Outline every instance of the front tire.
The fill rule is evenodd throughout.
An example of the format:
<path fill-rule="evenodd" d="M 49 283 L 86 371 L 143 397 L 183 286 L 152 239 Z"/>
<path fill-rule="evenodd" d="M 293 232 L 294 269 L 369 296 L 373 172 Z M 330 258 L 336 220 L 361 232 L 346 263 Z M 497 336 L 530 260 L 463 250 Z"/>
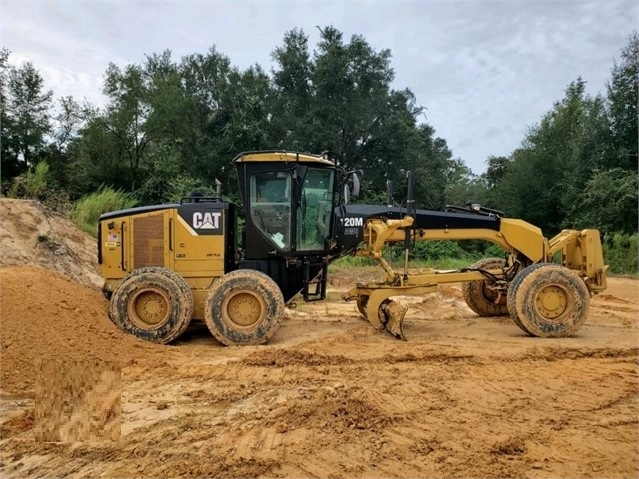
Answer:
<path fill-rule="evenodd" d="M 472 281 L 462 283 L 462 293 L 465 301 L 469 308 L 482 317 L 499 316 L 508 315 L 506 295 L 502 294 L 500 298 L 494 290 L 489 288 L 491 282 L 487 279 L 480 281 Z M 486 258 L 477 262 L 470 267 L 474 269 L 490 270 L 501 269 L 506 265 L 505 259 L 495 258 Z"/>
<path fill-rule="evenodd" d="M 583 280 L 573 271 L 557 264 L 545 263 L 540 263 L 528 267 L 521 271 L 511 284 L 508 294 L 508 309 L 514 321 L 523 330 L 529 334 L 540 337 L 562 337 L 571 336 L 579 330 L 587 319 L 589 308 L 589 292 Z"/>
<path fill-rule="evenodd" d="M 178 338 L 186 329 L 191 321 L 194 303 L 191 289 L 183 278 L 174 272 L 165 268 L 157 267 L 145 267 L 133 271 L 124 278 L 112 295 L 110 305 L 110 316 L 113 322 L 122 330 L 144 340 L 162 344 L 168 343 Z"/>
<path fill-rule="evenodd" d="M 278 285 L 267 275 L 261 272 L 247 269 L 234 271 L 224 275 L 214 282 L 210 289 L 206 299 L 204 315 L 205 322 L 212 335 L 220 342 L 225 345 L 246 345 L 266 343 L 275 333 L 279 327 L 285 313 L 284 300 Z"/>

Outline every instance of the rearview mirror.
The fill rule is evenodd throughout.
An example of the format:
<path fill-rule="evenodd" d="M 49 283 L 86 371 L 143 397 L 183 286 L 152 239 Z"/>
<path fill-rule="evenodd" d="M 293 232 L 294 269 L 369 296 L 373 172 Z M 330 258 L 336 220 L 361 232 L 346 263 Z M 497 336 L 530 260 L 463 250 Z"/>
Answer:
<path fill-rule="evenodd" d="M 353 189 L 351 193 L 353 197 L 357 197 L 359 195 L 360 191 L 360 181 L 359 177 L 356 172 L 353 172 L 352 177 L 353 185 Z"/>

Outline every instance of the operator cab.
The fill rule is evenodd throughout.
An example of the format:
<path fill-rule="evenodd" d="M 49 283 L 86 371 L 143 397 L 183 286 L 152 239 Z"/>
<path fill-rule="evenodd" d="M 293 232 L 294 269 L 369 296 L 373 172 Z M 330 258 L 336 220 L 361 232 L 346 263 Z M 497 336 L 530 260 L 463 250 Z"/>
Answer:
<path fill-rule="evenodd" d="M 339 185 L 341 178 L 341 170 L 329 154 L 317 155 L 273 151 L 241 153 L 234 161 L 237 168 L 240 193 L 244 209 L 246 223 L 241 244 L 240 269 L 255 269 L 271 276 L 281 287 L 286 302 L 301 290 L 306 300 L 325 298 L 326 274 L 330 251 L 336 250 L 337 245 L 334 239 L 334 208 L 340 202 Z"/>

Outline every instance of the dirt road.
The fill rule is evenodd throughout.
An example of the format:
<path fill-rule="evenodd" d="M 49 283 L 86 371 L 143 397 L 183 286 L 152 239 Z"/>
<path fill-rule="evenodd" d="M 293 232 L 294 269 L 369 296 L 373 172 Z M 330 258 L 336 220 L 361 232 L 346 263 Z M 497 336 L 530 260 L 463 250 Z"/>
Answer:
<path fill-rule="evenodd" d="M 638 476 L 638 350 L 637 345 L 638 281 L 611 278 L 607 292 L 593 299 L 589 320 L 574 339 L 542 339 L 527 337 L 507 318 L 478 318 L 465 306 L 458 286 L 446 286 L 422 299 L 407 298 L 410 308 L 405 321 L 406 343 L 376 331 L 358 316 L 354 305 L 336 299 L 354 277 L 352 272 L 337 273 L 328 302 L 297 305 L 269 345 L 250 347 L 221 347 L 201 324 L 195 324 L 174 346 L 154 346 L 123 335 L 106 318 L 106 303 L 95 289 L 75 284 L 43 268 L 0 268 L 3 376 L 0 475 L 6 478 L 43 477 L 348 477 L 558 477 L 629 478 Z M 67 358 L 75 360 L 103 358 L 121 365 L 121 393 L 120 441 L 84 442 L 37 442 L 34 392 L 35 362 Z"/>
<path fill-rule="evenodd" d="M 4 478 L 48 477 L 55 478 L 364 477 L 424 477 L 631 478 L 639 476 L 638 334 L 639 280 L 611 278 L 606 292 L 593 299 L 588 321 L 573 339 L 539 339 L 525 336 L 508 318 L 479 318 L 463 303 L 459 286 L 442 286 L 437 294 L 401 300 L 410 308 L 405 321 L 406 343 L 376 330 L 359 318 L 355 305 L 339 301 L 339 293 L 357 280 L 374 279 L 378 270 L 339 271 L 332 275 L 328 302 L 297 305 L 268 346 L 224 347 L 215 341 L 202 324 L 195 324 L 172 346 L 157 346 L 123 334 L 107 318 L 107 303 L 100 292 L 94 240 L 36 202 L 0 199 L 0 476 Z"/>

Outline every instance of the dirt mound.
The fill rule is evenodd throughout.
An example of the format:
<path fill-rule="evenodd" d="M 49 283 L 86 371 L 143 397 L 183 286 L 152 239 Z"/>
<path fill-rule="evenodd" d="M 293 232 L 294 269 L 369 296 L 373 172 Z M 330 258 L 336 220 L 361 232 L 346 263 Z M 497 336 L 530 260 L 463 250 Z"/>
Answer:
<path fill-rule="evenodd" d="M 107 302 L 98 290 L 102 283 L 97 263 L 95 239 L 81 231 L 69 220 L 48 210 L 39 201 L 6 199 L 0 200 L 0 321 L 2 366 L 1 371 L 1 392 L 33 397 L 37 365 L 59 364 L 62 371 L 68 365 L 112 362 L 130 358 L 143 343 L 120 332 L 107 318 Z"/>
<path fill-rule="evenodd" d="M 370 430 L 375 431 L 392 423 L 394 418 L 391 408 L 384 404 L 382 399 L 371 392 L 359 387 L 344 387 L 340 384 L 336 386 L 326 386 L 317 390 L 310 388 L 302 391 L 299 397 L 289 398 L 280 408 L 273 411 L 277 430 L 281 433 L 294 429 L 302 428 L 307 429 L 317 428 L 325 430 L 332 430 L 341 435 L 347 430 Z"/>
<path fill-rule="evenodd" d="M 65 441 L 69 442 L 86 441 L 119 440 L 120 434 L 121 400 L 120 369 L 118 365 L 106 364 L 102 361 L 88 362 L 84 361 L 76 363 L 62 360 L 54 360 L 39 363 L 36 384 L 35 437 L 37 441 Z"/>
<path fill-rule="evenodd" d="M 70 220 L 47 210 L 39 201 L 1 198 L 0 203 L 0 266 L 12 266 L 37 264 L 66 276 L 79 283 L 100 288 L 103 282 L 99 273 L 97 261 L 97 244 L 95 239 L 78 229 Z"/>
<path fill-rule="evenodd" d="M 250 366 L 284 367 L 297 366 L 322 366 L 344 364 L 349 364 L 353 362 L 349 359 L 341 355 L 328 355 L 298 350 L 275 349 L 271 350 L 266 350 L 254 353 L 243 359 L 243 364 Z"/>
<path fill-rule="evenodd" d="M 112 324 L 107 315 L 108 303 L 101 293 L 91 287 L 79 285 L 56 273 L 37 266 L 0 268 L 0 327 L 1 339 L 0 344 L 2 356 L 1 381 L 2 391 L 22 395 L 33 395 L 36 372 L 36 363 L 40 361 L 62 360 L 79 362 L 95 360 L 113 362 L 128 361 L 146 351 L 153 351 L 155 346 L 125 334 Z"/>

